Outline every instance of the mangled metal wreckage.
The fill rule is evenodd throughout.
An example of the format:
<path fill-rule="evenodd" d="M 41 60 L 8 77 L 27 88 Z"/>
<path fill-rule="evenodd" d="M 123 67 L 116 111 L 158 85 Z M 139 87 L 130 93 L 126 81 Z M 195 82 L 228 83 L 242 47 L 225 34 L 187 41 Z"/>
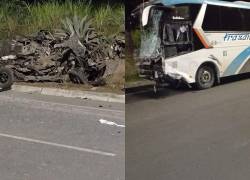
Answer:
<path fill-rule="evenodd" d="M 17 38 L 11 42 L 11 55 L 3 56 L 0 60 L 0 65 L 12 70 L 15 81 L 36 82 L 65 82 L 70 81 L 79 84 L 86 84 L 99 85 L 104 83 L 103 79 L 111 74 L 113 70 L 110 71 L 109 64 L 118 64 L 120 59 L 124 57 L 124 52 L 125 42 L 122 37 L 115 37 L 112 43 L 108 42 L 102 37 L 97 35 L 97 33 L 93 31 L 89 31 L 83 41 L 76 33 L 69 34 L 62 32 L 51 33 L 50 31 L 42 30 L 33 36 L 25 37 L 21 37 Z"/>

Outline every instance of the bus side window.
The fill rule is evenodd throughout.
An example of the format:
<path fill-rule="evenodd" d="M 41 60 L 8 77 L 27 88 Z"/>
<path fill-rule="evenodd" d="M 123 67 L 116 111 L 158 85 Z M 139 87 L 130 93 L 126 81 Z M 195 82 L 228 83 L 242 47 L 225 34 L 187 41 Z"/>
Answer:
<path fill-rule="evenodd" d="M 250 31 L 250 9 L 242 9 L 240 10 L 243 15 L 244 19 L 244 31 Z"/>
<path fill-rule="evenodd" d="M 208 4 L 206 11 L 204 19 L 203 24 L 202 26 L 205 31 L 217 31 L 221 30 L 221 23 L 220 8 L 219 6 L 209 5 Z"/>
<path fill-rule="evenodd" d="M 205 31 L 244 31 L 245 29 L 244 17 L 245 17 L 239 8 L 226 7 L 222 6 L 208 5 L 206 11 L 205 18 L 204 16 L 203 26 L 202 26 Z M 217 18 L 214 17 L 216 16 Z"/>
<path fill-rule="evenodd" d="M 243 17 L 240 12 L 238 8 L 225 7 L 221 7 L 221 14 L 222 30 L 227 31 L 242 31 L 244 30 L 243 26 Z"/>

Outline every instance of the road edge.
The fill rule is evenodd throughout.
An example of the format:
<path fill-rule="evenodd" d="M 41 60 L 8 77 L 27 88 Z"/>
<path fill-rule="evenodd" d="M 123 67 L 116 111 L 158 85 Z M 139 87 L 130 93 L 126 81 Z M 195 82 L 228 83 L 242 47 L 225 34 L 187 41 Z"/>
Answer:
<path fill-rule="evenodd" d="M 140 85 L 142 86 L 130 87 L 125 88 L 125 94 L 127 95 L 141 92 L 151 90 L 153 90 L 153 85 Z"/>
<path fill-rule="evenodd" d="M 41 87 L 37 87 L 24 85 L 18 85 L 14 84 L 11 89 L 11 90 L 19 92 L 30 93 L 38 93 L 44 95 L 59 96 L 73 98 L 89 99 L 90 100 L 102 101 L 118 103 L 125 103 L 125 95 L 120 95 L 112 93 L 92 92 L 88 91 L 74 90 L 68 90 L 56 88 Z"/>
<path fill-rule="evenodd" d="M 144 81 L 136 81 L 131 83 L 127 83 L 125 86 L 125 94 L 127 95 L 136 93 L 141 92 L 147 90 L 147 91 L 149 90 L 153 90 L 153 89 L 155 82 L 146 80 L 142 80 Z"/>

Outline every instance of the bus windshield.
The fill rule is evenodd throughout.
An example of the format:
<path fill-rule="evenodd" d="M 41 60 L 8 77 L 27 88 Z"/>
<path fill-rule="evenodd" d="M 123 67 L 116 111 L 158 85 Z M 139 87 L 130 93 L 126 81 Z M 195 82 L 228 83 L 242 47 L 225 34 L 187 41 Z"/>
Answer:
<path fill-rule="evenodd" d="M 140 57 L 143 58 L 155 58 L 162 55 L 163 44 L 173 44 L 177 42 L 184 41 L 188 41 L 191 39 L 187 35 L 189 27 L 187 21 L 189 18 L 189 10 L 188 6 L 180 6 L 176 7 L 167 8 L 159 7 L 152 8 L 149 14 L 148 20 L 148 24 L 142 28 L 141 40 Z M 169 31 L 172 30 L 172 32 Z"/>
<path fill-rule="evenodd" d="M 150 13 L 149 20 L 149 22 L 147 26 L 143 27 L 141 36 L 141 40 L 140 57 L 157 57 L 159 54 L 161 41 L 160 40 L 159 31 L 160 25 L 160 21 L 162 17 L 164 11 L 155 9 Z"/>

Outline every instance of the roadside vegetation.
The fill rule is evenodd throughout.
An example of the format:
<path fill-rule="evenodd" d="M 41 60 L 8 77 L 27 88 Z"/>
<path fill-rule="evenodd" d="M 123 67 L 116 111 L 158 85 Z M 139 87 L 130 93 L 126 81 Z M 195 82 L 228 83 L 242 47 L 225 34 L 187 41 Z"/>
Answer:
<path fill-rule="evenodd" d="M 67 17 L 72 17 L 76 15 L 80 17 L 84 17 L 87 15 L 92 20 L 94 28 L 100 33 L 107 37 L 115 34 L 124 31 L 124 7 L 121 3 L 117 3 L 113 5 L 107 3 L 103 3 L 93 4 L 88 0 L 66 0 L 62 2 L 52 0 L 39 2 L 29 3 L 25 1 L 21 0 L 1 0 L 0 5 L 0 39 L 12 38 L 17 35 L 27 35 L 38 31 L 42 29 L 52 30 L 61 28 L 62 25 L 61 20 Z"/>
<path fill-rule="evenodd" d="M 123 56 L 115 57 L 117 56 L 111 57 L 110 51 L 119 51 L 117 43 L 119 40 L 123 41 L 125 28 L 125 14 L 124 3 L 120 0 L 0 0 L 0 52 L 8 52 L 9 43 L 5 43 L 12 39 L 21 39 L 16 36 L 23 37 L 35 34 L 42 30 L 47 30 L 53 34 L 56 31 L 60 29 L 65 29 L 65 25 L 69 27 L 69 30 L 79 30 L 85 33 L 86 28 L 91 29 L 91 32 L 96 32 L 98 38 L 110 48 L 104 48 L 105 55 L 104 59 L 108 57 L 113 60 L 112 64 L 118 64 L 118 67 L 112 71 L 106 79 L 107 83 L 105 87 L 110 87 L 113 89 L 121 89 L 124 87 L 125 79 L 125 64 Z M 76 16 L 80 23 L 73 23 L 76 21 L 68 21 L 71 19 L 75 19 Z M 80 22 L 83 19 L 88 21 Z M 86 43 L 86 39 L 81 42 Z"/>
<path fill-rule="evenodd" d="M 125 63 L 126 71 L 126 77 L 125 75 L 126 83 L 127 85 L 138 81 L 142 81 L 143 79 L 140 78 L 138 74 L 138 68 L 136 64 L 140 47 L 141 45 L 141 36 L 140 29 L 136 28 L 132 30 L 131 29 L 128 33 L 127 31 L 126 43 L 127 49 L 126 58 L 126 65 Z"/>

